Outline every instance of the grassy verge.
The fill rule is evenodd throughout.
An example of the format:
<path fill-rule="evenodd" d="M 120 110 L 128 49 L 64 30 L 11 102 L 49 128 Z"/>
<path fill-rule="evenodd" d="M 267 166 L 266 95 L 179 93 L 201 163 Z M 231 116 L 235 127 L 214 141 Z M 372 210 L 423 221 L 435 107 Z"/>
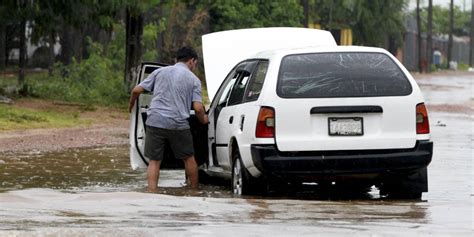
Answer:
<path fill-rule="evenodd" d="M 58 111 L 24 108 L 18 107 L 14 105 L 0 105 L 0 131 L 28 129 L 43 128 L 54 128 L 78 126 L 87 126 L 93 122 L 88 119 L 80 118 L 79 112 L 66 113 Z"/>

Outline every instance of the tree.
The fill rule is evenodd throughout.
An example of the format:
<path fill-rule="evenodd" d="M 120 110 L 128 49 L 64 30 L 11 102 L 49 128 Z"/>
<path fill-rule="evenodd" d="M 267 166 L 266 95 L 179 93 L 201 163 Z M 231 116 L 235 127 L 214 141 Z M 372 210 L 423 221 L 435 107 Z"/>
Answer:
<path fill-rule="evenodd" d="M 152 8 L 160 4 L 160 1 L 156 0 L 149 0 L 145 1 L 135 0 L 133 1 L 128 1 L 125 3 L 126 9 L 125 19 L 126 31 L 126 49 L 125 62 L 124 85 L 127 91 L 130 91 L 133 80 L 136 76 L 137 72 L 137 69 L 140 64 L 142 53 L 142 36 L 144 25 L 144 13 L 147 9 Z"/>
<path fill-rule="evenodd" d="M 397 47 L 403 44 L 403 37 L 405 30 L 403 19 L 404 19 L 403 11 L 406 6 L 406 0 L 388 0 L 372 1 L 358 0 L 356 5 L 355 16 L 356 21 L 354 27 L 353 25 L 354 39 L 356 44 L 384 47 L 386 43 L 387 38 L 391 38 Z"/>
<path fill-rule="evenodd" d="M 53 66 L 55 57 L 54 50 L 54 46 L 56 42 L 56 38 L 58 30 L 58 26 L 60 23 L 60 15 L 58 14 L 64 6 L 60 5 L 60 2 L 54 1 L 35 1 L 33 9 L 34 9 L 34 15 L 33 20 L 34 24 L 31 38 L 33 43 L 37 44 L 45 38 L 48 43 L 48 72 L 50 76 L 52 76 L 53 70 Z"/>
<path fill-rule="evenodd" d="M 141 55 L 141 38 L 143 31 L 143 17 L 141 12 L 138 12 L 131 8 L 126 8 L 126 48 L 125 75 L 124 84 L 128 91 L 130 89 L 133 79 L 136 74 L 135 70 L 139 63 Z"/>
<path fill-rule="evenodd" d="M 450 8 L 437 5 L 432 6 L 433 35 L 449 34 L 450 28 Z M 453 5 L 453 31 L 454 35 L 463 36 L 469 36 L 470 29 L 471 11 L 463 11 L 459 6 Z M 421 27 L 423 32 L 427 31 L 428 25 L 427 27 L 428 11 L 426 7 L 421 13 L 422 23 Z"/>
<path fill-rule="evenodd" d="M 157 35 L 156 38 L 156 48 L 157 50 L 156 61 L 160 62 L 164 62 L 165 59 L 164 54 L 165 56 L 164 50 L 165 52 L 164 43 L 164 33 L 160 31 Z M 160 25 L 160 30 L 163 26 L 164 29 L 165 21 L 164 14 L 166 5 L 164 1 L 160 1 L 155 10 L 156 14 L 154 16 L 153 14 L 154 21 L 159 27 Z"/>
<path fill-rule="evenodd" d="M 380 0 L 376 1 L 358 0 L 313 0 L 310 7 L 311 9 L 310 17 L 314 22 L 318 22 L 323 29 L 334 29 L 351 28 L 353 33 L 355 44 L 380 47 L 387 47 L 387 43 L 394 55 L 396 50 L 403 42 L 403 36 L 405 31 L 404 22 L 404 12 L 407 2 L 406 0 Z"/>
<path fill-rule="evenodd" d="M 211 22 L 211 31 L 218 31 L 234 29 L 260 27 L 273 27 L 284 26 L 288 27 L 295 26 L 300 26 L 304 16 L 302 8 L 299 1 L 295 0 L 277 0 L 273 1 L 261 0 L 245 0 L 237 1 L 215 0 L 210 5 L 209 11 Z"/>
<path fill-rule="evenodd" d="M 337 0 L 333 1 L 323 0 L 317 0 L 313 2 L 311 7 L 313 11 L 312 20 L 319 23 L 323 29 L 331 30 L 334 29 L 346 28 L 350 28 L 356 24 L 356 22 L 360 16 L 358 11 L 362 9 L 360 1 L 344 0 Z"/>

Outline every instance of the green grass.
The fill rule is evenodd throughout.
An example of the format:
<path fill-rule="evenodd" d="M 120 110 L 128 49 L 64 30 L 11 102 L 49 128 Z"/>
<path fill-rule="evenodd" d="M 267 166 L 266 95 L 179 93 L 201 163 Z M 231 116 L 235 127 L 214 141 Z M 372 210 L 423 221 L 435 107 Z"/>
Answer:
<path fill-rule="evenodd" d="M 83 126 L 90 125 L 92 121 L 85 119 L 80 119 L 78 113 L 62 113 L 55 111 L 40 111 L 32 109 L 24 108 L 20 108 L 10 105 L 0 105 L 0 131 L 16 130 L 21 129 L 50 128 L 68 127 L 77 126 Z"/>

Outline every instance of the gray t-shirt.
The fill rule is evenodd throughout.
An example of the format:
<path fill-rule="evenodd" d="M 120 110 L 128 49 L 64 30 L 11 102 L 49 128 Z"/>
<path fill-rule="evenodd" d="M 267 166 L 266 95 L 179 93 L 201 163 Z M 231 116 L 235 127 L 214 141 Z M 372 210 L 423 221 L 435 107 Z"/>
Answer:
<path fill-rule="evenodd" d="M 201 102 L 201 82 L 189 69 L 185 63 L 176 63 L 175 65 L 160 68 L 154 71 L 143 81 L 138 85 L 146 90 L 153 92 L 153 97 L 149 108 L 147 112 L 148 116 L 146 125 L 160 128 L 177 130 L 190 128 L 187 120 L 189 117 L 189 113 L 192 106 L 192 102 Z"/>

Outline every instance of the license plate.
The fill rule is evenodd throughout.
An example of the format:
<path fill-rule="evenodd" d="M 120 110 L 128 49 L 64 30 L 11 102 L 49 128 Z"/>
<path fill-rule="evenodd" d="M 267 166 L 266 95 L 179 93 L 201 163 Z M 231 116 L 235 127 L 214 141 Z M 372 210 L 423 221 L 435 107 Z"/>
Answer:
<path fill-rule="evenodd" d="M 352 117 L 350 118 L 328 118 L 328 122 L 329 134 L 331 136 L 359 136 L 363 135 L 363 118 L 361 117 Z"/>

